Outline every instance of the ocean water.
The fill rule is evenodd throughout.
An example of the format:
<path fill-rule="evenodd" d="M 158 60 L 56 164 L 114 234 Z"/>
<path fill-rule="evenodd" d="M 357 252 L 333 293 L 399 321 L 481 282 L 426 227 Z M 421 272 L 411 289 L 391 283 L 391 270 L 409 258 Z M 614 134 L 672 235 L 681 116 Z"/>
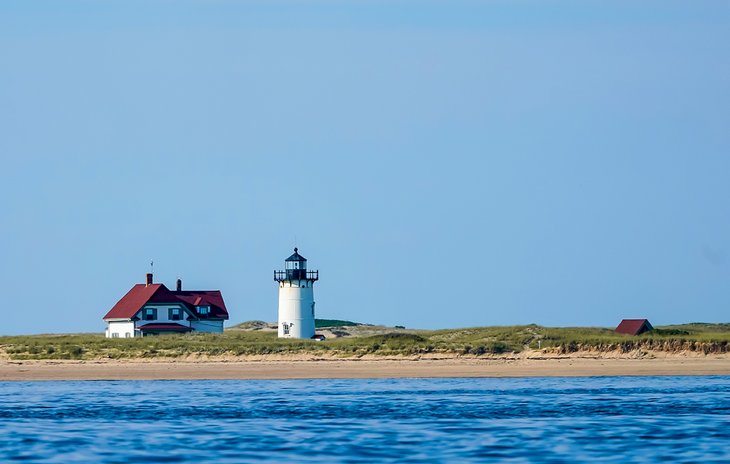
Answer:
<path fill-rule="evenodd" d="M 604 377 L 594 378 L 323 380 L 262 381 L 164 381 L 0 382 L 0 461 L 36 462 L 242 462 L 267 460 L 277 462 L 569 462 L 730 462 L 730 377 Z"/>

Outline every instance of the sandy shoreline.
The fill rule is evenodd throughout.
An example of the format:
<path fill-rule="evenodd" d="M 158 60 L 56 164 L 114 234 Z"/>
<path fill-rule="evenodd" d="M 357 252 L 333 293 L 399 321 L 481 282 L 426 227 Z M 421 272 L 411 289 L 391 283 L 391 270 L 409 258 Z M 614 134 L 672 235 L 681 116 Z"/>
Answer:
<path fill-rule="evenodd" d="M 404 359 L 288 359 L 175 360 L 125 361 L 109 360 L 87 361 L 0 361 L 0 381 L 63 380 L 160 380 L 297 379 L 374 378 L 417 378 L 461 377 L 614 376 L 668 375 L 730 375 L 730 358 L 726 356 L 671 356 L 652 358 L 555 356 L 551 357 Z"/>

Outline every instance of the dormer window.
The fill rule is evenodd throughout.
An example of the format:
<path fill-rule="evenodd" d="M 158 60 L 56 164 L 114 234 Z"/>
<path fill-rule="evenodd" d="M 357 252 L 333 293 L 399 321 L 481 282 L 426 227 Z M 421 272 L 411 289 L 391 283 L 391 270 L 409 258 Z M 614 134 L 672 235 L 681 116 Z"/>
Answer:
<path fill-rule="evenodd" d="M 156 320 L 157 318 L 157 309 L 153 308 L 148 308 L 144 309 L 143 319 L 146 320 Z"/>
<path fill-rule="evenodd" d="M 197 309 L 199 314 L 202 315 L 208 315 L 210 312 L 210 306 L 198 306 Z"/>
<path fill-rule="evenodd" d="M 180 308 L 170 308 L 169 310 L 168 319 L 171 320 L 181 320 L 182 317 Z"/>

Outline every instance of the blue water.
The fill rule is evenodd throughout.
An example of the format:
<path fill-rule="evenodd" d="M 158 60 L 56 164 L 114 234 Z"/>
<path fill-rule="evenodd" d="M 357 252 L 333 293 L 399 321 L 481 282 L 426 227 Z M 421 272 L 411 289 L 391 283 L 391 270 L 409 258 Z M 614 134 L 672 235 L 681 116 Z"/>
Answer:
<path fill-rule="evenodd" d="M 279 461 L 402 462 L 483 462 L 487 461 L 538 462 L 591 461 L 616 462 L 730 462 L 730 377 L 606 377 L 600 378 L 454 379 L 239 381 L 10 382 L 0 382 L 0 461 L 21 460 L 35 462 L 238 462 L 265 460 Z"/>

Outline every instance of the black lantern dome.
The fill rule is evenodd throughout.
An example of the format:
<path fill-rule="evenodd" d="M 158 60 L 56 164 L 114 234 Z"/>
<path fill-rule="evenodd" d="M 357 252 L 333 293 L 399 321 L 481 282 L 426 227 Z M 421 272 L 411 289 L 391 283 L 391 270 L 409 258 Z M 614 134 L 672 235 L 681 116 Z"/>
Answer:
<path fill-rule="evenodd" d="M 318 280 L 318 271 L 307 271 L 307 259 L 298 253 L 298 248 L 294 248 L 294 253 L 285 260 L 285 271 L 275 271 L 275 281 L 292 280 Z"/>
<path fill-rule="evenodd" d="M 307 260 L 302 256 L 298 253 L 298 249 L 294 247 L 294 253 L 290 257 L 285 260 L 285 268 L 288 279 L 306 279 L 306 264 Z"/>
<path fill-rule="evenodd" d="M 304 263 L 306 267 L 306 258 L 305 258 L 298 253 L 298 248 L 294 247 L 294 253 L 285 260 L 286 263 L 293 262 L 295 262 Z"/>

